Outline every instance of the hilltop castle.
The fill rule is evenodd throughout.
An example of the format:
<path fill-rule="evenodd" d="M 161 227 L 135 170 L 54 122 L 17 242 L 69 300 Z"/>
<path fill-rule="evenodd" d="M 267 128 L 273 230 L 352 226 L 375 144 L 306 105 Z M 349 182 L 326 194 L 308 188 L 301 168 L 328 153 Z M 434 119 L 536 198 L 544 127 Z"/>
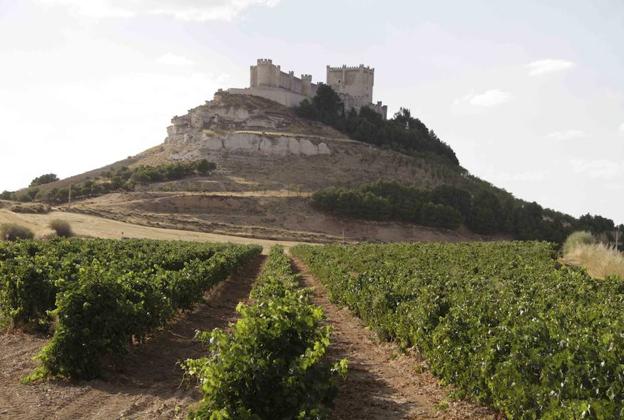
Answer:
<path fill-rule="evenodd" d="M 293 70 L 286 73 L 282 71 L 280 66 L 275 64 L 269 59 L 258 59 L 257 64 L 250 67 L 250 87 L 242 89 L 234 88 L 227 91 L 231 93 L 260 96 L 291 107 L 298 105 L 305 99 L 312 98 L 316 93 L 318 86 L 312 82 L 312 75 L 302 73 L 301 78 L 295 77 Z M 388 108 L 379 101 L 373 104 L 374 69 L 363 65 L 352 67 L 344 65 L 340 67 L 332 67 L 328 65 L 326 83 L 334 89 L 342 99 L 346 109 L 359 109 L 366 106 L 374 110 L 386 118 Z"/>

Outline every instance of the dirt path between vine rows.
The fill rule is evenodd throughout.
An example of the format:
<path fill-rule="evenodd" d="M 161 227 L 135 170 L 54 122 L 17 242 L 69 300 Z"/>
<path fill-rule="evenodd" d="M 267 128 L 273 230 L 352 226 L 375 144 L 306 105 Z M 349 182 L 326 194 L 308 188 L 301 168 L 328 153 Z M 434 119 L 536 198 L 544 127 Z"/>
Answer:
<path fill-rule="evenodd" d="M 253 283 L 259 272 L 264 257 L 258 257 L 237 273 L 208 292 L 205 303 L 200 304 L 193 312 L 182 315 L 163 331 L 157 334 L 142 345 L 137 345 L 123 360 L 122 366 L 108 372 L 103 379 L 74 383 L 51 381 L 28 385 L 20 384 L 20 378 L 31 372 L 36 365 L 32 358 L 48 340 L 44 338 L 20 333 L 0 335 L 0 418 L 15 419 L 114 419 L 129 418 L 134 419 L 185 418 L 190 405 L 198 401 L 201 397 L 195 386 L 185 386 L 181 385 L 183 374 L 177 363 L 187 358 L 201 357 L 205 349 L 193 339 L 196 330 L 210 330 L 216 327 L 225 327 L 238 316 L 234 310 L 238 303 L 247 299 Z"/>
<path fill-rule="evenodd" d="M 336 360 L 344 358 L 349 359 L 349 373 L 346 381 L 341 385 L 332 415 L 334 419 L 346 420 L 367 419 L 377 420 L 408 419 L 480 419 L 495 418 L 495 413 L 486 408 L 463 401 L 454 401 L 448 397 L 449 389 L 443 387 L 433 375 L 426 370 L 424 362 L 416 354 L 404 354 L 395 344 L 383 342 L 346 308 L 340 308 L 329 301 L 326 289 L 309 271 L 301 261 L 293 259 L 295 268 L 300 274 L 304 286 L 312 288 L 314 302 L 323 308 L 333 331 L 329 357 Z"/>

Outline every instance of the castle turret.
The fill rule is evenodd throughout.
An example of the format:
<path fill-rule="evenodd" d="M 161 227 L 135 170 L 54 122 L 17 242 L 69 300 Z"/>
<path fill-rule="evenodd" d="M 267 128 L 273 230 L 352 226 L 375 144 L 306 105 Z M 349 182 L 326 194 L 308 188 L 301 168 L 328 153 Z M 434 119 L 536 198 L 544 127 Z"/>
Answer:
<path fill-rule="evenodd" d="M 303 74 L 301 75 L 302 87 L 302 94 L 306 96 L 313 96 L 312 81 L 312 76 L 308 74 Z"/>
<path fill-rule="evenodd" d="M 374 109 L 379 108 L 373 104 L 374 69 L 360 64 L 361 65 L 352 67 L 344 65 L 339 67 L 327 66 L 327 84 L 333 88 L 342 98 L 346 106 L 358 109 L 364 106 L 368 106 Z"/>
<path fill-rule="evenodd" d="M 258 59 L 255 68 L 255 77 L 256 85 L 250 85 L 253 87 L 261 86 L 270 87 L 275 87 L 279 86 L 279 80 L 280 66 L 276 66 L 273 64 L 271 59 Z M 254 78 L 254 69 L 252 66 L 252 82 Z"/>

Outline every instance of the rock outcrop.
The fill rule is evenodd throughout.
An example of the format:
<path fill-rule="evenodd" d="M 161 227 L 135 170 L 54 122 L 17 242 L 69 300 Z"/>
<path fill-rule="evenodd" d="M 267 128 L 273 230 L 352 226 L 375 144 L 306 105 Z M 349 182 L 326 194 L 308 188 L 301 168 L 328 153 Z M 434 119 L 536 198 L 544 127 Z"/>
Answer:
<path fill-rule="evenodd" d="M 300 119 L 289 109 L 264 98 L 236 95 L 221 91 L 215 94 L 214 100 L 205 102 L 206 104 L 190 110 L 186 115 L 173 117 L 171 126 L 167 128 L 168 135 L 165 141 L 166 145 L 184 145 L 186 154 L 177 158 L 189 158 L 189 151 L 200 148 L 206 151 L 226 151 L 283 156 L 291 155 L 302 156 L 327 155 L 332 153 L 327 141 L 344 137 L 339 133 L 314 123 Z"/>

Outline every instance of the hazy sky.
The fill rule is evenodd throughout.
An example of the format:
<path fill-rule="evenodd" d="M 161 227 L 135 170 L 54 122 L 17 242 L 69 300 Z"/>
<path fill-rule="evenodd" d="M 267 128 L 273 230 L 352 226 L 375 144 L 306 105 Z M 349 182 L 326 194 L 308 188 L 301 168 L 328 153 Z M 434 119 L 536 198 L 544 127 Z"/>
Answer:
<path fill-rule="evenodd" d="M 522 198 L 575 215 L 590 211 L 624 222 L 624 0 L 499 1 L 489 0 L 454 1 L 290 0 L 0 0 L 0 190 L 24 187 L 36 176 L 50 171 L 64 177 L 107 164 L 163 142 L 170 118 L 208 100 L 219 87 L 245 87 L 249 81 L 249 65 L 264 56 L 297 74 L 311 73 L 315 81 L 325 81 L 325 65 L 366 64 L 376 67 L 375 97 L 389 105 L 391 113 L 404 105 L 454 148 L 463 167 Z"/>

